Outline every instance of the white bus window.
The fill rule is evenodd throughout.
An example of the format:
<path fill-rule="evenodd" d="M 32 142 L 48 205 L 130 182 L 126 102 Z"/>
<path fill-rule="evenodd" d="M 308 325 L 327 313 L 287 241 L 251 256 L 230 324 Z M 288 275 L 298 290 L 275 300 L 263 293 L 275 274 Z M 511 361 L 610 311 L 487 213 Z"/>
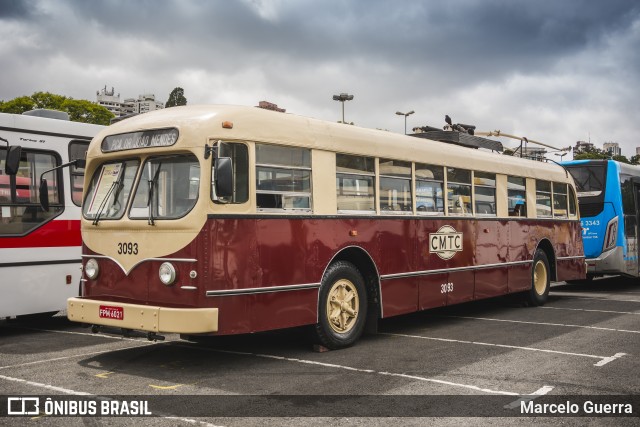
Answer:
<path fill-rule="evenodd" d="M 476 215 L 481 216 L 496 216 L 496 173 L 478 172 L 474 172 L 474 183 L 475 201 Z"/>
<path fill-rule="evenodd" d="M 380 188 L 380 209 L 386 213 L 390 211 L 408 213 L 412 212 L 411 175 L 411 163 L 409 162 L 385 159 L 379 159 Z"/>
<path fill-rule="evenodd" d="M 415 163 L 416 190 L 416 207 L 418 213 L 431 214 L 444 214 L 444 201 L 443 197 L 444 179 L 444 167 L 438 166 Z"/>
<path fill-rule="evenodd" d="M 70 167 L 71 187 L 71 195 L 72 201 L 75 205 L 80 206 L 82 202 L 82 191 L 84 176 L 84 168 L 79 168 L 75 166 Z M 86 159 L 86 155 L 89 144 L 89 141 L 71 141 L 69 144 L 69 161 L 80 160 Z"/>
<path fill-rule="evenodd" d="M 527 217 L 526 204 L 526 179 L 521 177 L 508 176 L 507 181 L 507 186 L 508 208 L 509 216 L 516 217 Z"/>
<path fill-rule="evenodd" d="M 19 169 L 16 175 L 4 175 L 4 165 L 6 157 L 6 149 L 0 149 L 0 195 L 0 235 L 24 235 L 61 213 L 64 209 L 61 200 L 61 194 L 60 181 L 61 173 L 57 171 L 47 173 L 44 177 L 47 181 L 50 206 L 49 211 L 44 211 L 41 207 L 39 201 L 39 183 L 40 175 L 45 171 L 55 167 L 61 163 L 59 157 L 53 153 L 27 150 L 23 149 Z"/>
<path fill-rule="evenodd" d="M 536 180 L 536 207 L 537 217 L 552 217 L 551 190 L 551 183 L 548 181 Z"/>
<path fill-rule="evenodd" d="M 308 211 L 312 209 L 311 198 L 311 158 L 310 150 L 296 147 L 286 147 L 263 144 L 256 144 L 256 201 L 258 210 L 266 211 L 273 210 L 301 210 Z"/>
<path fill-rule="evenodd" d="M 450 215 L 456 215 L 469 216 L 473 215 L 472 206 L 473 206 L 471 188 L 471 170 L 447 168 L 447 187 L 448 211 Z"/>
<path fill-rule="evenodd" d="M 374 158 L 340 154 L 336 154 L 336 164 L 337 172 L 336 176 L 337 210 L 340 212 L 365 212 L 369 213 L 375 210 L 375 162 Z"/>

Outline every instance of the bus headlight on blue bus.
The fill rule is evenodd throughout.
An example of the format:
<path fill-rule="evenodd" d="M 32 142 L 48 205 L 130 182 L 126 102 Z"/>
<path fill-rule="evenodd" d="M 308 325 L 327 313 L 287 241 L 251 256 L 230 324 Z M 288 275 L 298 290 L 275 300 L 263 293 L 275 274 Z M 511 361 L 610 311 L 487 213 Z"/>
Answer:
<path fill-rule="evenodd" d="M 603 252 L 611 249 L 616 246 L 617 241 L 618 227 L 618 218 L 617 216 L 612 219 L 608 223 L 604 241 L 603 248 Z"/>
<path fill-rule="evenodd" d="M 159 269 L 159 277 L 162 283 L 167 286 L 173 284 L 176 278 L 176 272 L 175 268 L 172 264 L 168 262 L 164 262 Z"/>
<path fill-rule="evenodd" d="M 97 261 L 93 258 L 92 258 L 87 261 L 87 262 L 84 269 L 85 273 L 88 278 L 92 280 L 96 279 L 99 273 L 99 266 Z"/>

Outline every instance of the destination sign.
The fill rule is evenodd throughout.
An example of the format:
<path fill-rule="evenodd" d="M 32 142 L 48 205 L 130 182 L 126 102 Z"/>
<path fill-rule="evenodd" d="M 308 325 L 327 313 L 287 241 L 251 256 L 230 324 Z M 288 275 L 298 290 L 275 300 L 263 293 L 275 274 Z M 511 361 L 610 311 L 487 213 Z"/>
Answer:
<path fill-rule="evenodd" d="M 167 129 L 159 129 L 142 131 L 106 136 L 100 145 L 103 152 L 109 152 L 155 147 L 163 147 L 170 146 L 176 143 L 179 135 L 178 130 L 174 128 Z"/>

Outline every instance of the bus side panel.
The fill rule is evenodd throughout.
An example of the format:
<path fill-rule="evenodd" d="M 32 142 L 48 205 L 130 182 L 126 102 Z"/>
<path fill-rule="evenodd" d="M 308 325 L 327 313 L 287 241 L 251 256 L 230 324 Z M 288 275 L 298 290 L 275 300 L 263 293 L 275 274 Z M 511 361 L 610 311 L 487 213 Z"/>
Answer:
<path fill-rule="evenodd" d="M 511 293 L 530 290 L 531 285 L 531 262 L 537 242 L 536 236 L 534 234 L 536 227 L 530 225 L 529 221 L 517 220 L 509 221 L 509 245 L 508 250 L 510 262 L 522 262 L 522 264 L 513 265 L 508 268 L 508 291 Z"/>
<path fill-rule="evenodd" d="M 479 220 L 475 256 L 475 265 L 486 265 L 490 264 L 495 265 L 503 264 L 509 261 L 508 256 L 508 225 L 506 221 L 485 221 Z M 474 299 L 480 299 L 503 295 L 508 292 L 508 270 L 503 266 L 498 267 L 476 270 L 475 275 L 475 284 Z"/>
<path fill-rule="evenodd" d="M 415 221 L 400 216 L 396 219 L 392 218 L 376 220 L 378 231 L 375 242 L 375 249 L 373 254 L 374 260 L 381 275 L 407 272 L 415 270 L 416 254 Z M 388 317 L 417 311 L 419 300 L 419 279 L 415 277 L 406 277 L 402 278 L 381 280 L 382 308 L 382 317 Z"/>
<path fill-rule="evenodd" d="M 556 281 L 579 280 L 585 279 L 586 274 L 586 268 L 585 259 L 582 257 L 583 253 L 582 240 L 581 236 L 582 232 L 582 228 L 579 221 L 572 221 L 555 227 L 554 235 L 557 259 L 556 263 L 557 273 Z"/>
<path fill-rule="evenodd" d="M 448 273 L 440 273 L 420 277 L 419 284 L 419 309 L 423 310 L 431 308 L 435 308 L 443 306 L 447 304 L 447 300 L 446 287 L 442 288 L 448 281 Z"/>

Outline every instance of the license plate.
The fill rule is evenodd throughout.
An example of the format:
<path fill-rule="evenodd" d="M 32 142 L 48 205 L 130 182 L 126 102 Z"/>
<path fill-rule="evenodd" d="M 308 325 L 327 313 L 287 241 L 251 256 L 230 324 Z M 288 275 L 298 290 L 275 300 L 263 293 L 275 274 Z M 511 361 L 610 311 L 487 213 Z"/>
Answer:
<path fill-rule="evenodd" d="M 102 318 L 121 320 L 123 320 L 124 316 L 124 311 L 123 307 L 112 306 L 108 306 L 100 305 L 99 308 L 99 317 Z"/>

